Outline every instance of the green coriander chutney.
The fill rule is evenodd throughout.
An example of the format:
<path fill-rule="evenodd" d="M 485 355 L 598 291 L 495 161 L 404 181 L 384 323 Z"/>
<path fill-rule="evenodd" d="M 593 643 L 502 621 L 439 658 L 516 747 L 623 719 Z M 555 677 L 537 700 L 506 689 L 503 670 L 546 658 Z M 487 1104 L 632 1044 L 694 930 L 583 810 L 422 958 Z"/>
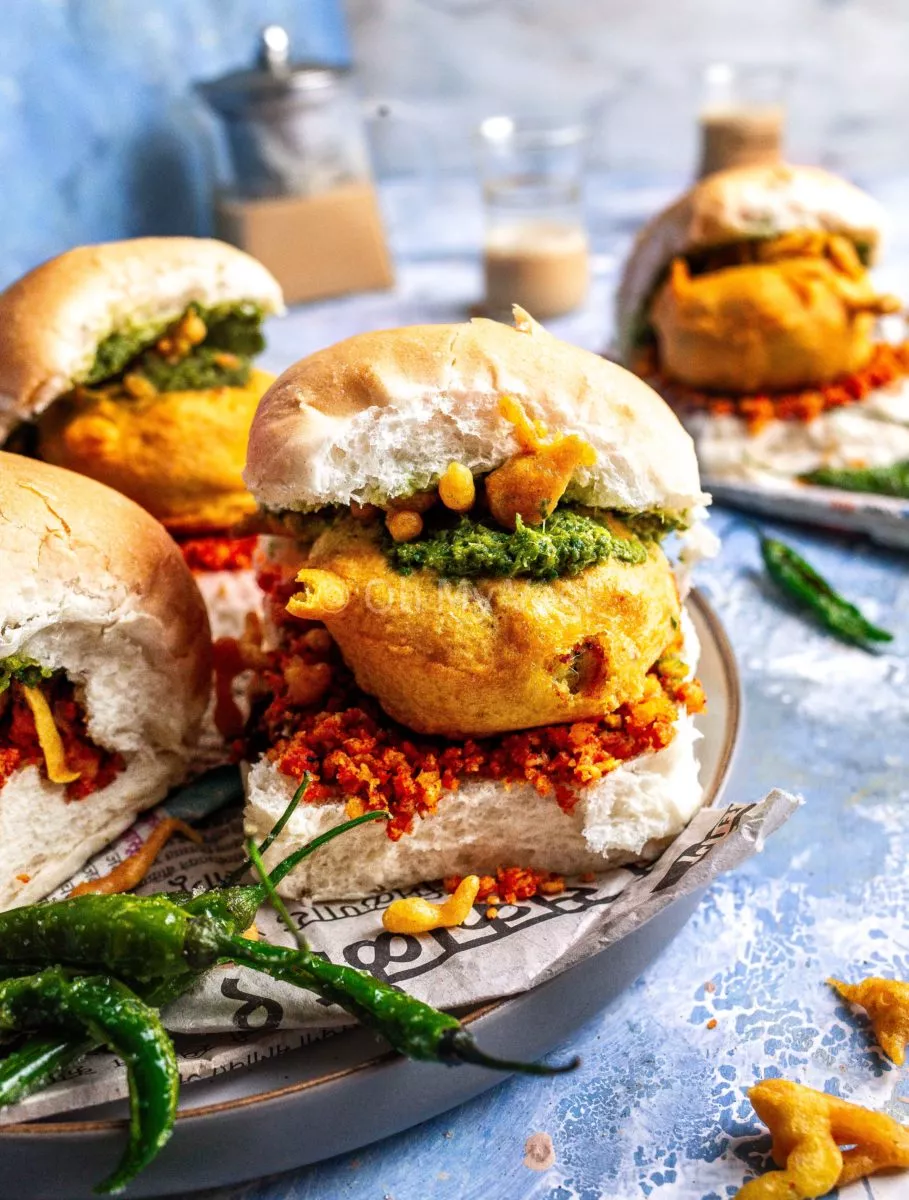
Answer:
<path fill-rule="evenodd" d="M 260 329 L 265 313 L 256 305 L 247 301 L 208 308 L 192 303 L 187 310 L 200 316 L 207 328 L 205 340 L 177 363 L 169 363 L 152 348 L 174 322 L 121 329 L 111 334 L 99 344 L 94 363 L 82 382 L 88 386 L 115 380 L 128 371 L 144 375 L 161 391 L 242 385 L 249 377 L 249 360 L 264 349 L 264 338 Z M 230 363 L 219 361 L 223 353 L 234 356 L 237 361 Z"/>
<path fill-rule="evenodd" d="M 396 543 L 386 537 L 384 548 L 392 566 L 404 575 L 416 569 L 433 570 L 442 578 L 523 577 L 544 581 L 576 575 L 586 568 L 610 558 L 633 564 L 645 562 L 648 552 L 645 543 L 637 535 L 618 536 L 601 520 L 569 508 L 559 508 L 541 526 L 524 526 L 519 517 L 514 533 L 464 515 L 454 526 L 431 529 L 412 542 Z"/>
<path fill-rule="evenodd" d="M 27 687 L 35 687 L 53 674 L 52 670 L 44 667 L 34 660 L 25 656 L 11 655 L 0 660 L 0 695 L 8 689 L 12 681 L 16 681 Z"/>

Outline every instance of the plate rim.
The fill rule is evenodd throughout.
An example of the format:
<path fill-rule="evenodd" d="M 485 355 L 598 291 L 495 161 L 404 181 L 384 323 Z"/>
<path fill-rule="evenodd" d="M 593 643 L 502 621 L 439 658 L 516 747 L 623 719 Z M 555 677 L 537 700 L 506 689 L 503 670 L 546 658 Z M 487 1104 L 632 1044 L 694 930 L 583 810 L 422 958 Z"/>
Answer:
<path fill-rule="evenodd" d="M 699 588 L 693 587 L 683 602 L 692 606 L 709 630 L 721 665 L 728 698 L 728 713 L 723 732 L 723 743 L 709 787 L 705 792 L 703 807 L 711 807 L 721 795 L 730 775 L 742 725 L 743 703 L 742 683 L 734 650 L 719 616 Z M 403 1057 L 393 1049 L 383 1049 L 359 1062 L 313 1078 L 294 1082 L 266 1091 L 178 1111 L 176 1121 L 180 1123 L 198 1119 L 214 1119 L 223 1114 L 274 1102 L 321 1087 L 327 1087 L 343 1079 L 392 1064 Z M 88 1136 L 122 1130 L 129 1122 L 125 1116 L 84 1120 L 34 1120 L 0 1127 L 0 1143 L 5 1138 L 43 1138 Z M 497 1011 L 519 997 L 509 996 L 481 1004 L 459 1019 L 463 1024 L 470 1025 Z"/>

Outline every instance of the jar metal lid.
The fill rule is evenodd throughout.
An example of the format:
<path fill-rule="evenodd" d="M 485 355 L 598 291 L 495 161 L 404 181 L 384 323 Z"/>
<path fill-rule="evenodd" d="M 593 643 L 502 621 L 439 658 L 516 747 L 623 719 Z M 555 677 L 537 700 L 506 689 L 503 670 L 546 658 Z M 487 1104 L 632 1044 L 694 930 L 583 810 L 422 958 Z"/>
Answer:
<path fill-rule="evenodd" d="M 225 116 L 241 116 L 264 102 L 292 99 L 303 94 L 325 92 L 336 87 L 340 79 L 349 74 L 349 67 L 314 61 L 291 61 L 289 38 L 283 27 L 271 24 L 260 32 L 257 66 L 228 73 L 213 80 L 196 83 L 196 89 L 216 111 Z"/>

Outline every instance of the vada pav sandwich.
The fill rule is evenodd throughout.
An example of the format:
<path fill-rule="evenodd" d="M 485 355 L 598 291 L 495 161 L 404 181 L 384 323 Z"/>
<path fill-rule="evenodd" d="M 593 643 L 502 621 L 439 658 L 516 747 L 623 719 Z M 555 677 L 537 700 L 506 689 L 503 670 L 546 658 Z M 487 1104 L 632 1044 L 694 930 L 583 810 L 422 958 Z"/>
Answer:
<path fill-rule="evenodd" d="M 691 441 L 667 406 L 633 374 L 557 340 L 517 308 L 515 329 L 488 320 L 362 334 L 310 356 L 286 371 L 263 398 L 252 427 L 245 480 L 278 531 L 260 574 L 275 620 L 272 645 L 240 647 L 242 663 L 258 673 L 245 751 L 251 760 L 245 829 L 255 839 L 270 830 L 307 771 L 310 788 L 270 852 L 279 857 L 352 814 L 387 807 L 391 820 L 366 824 L 307 861 L 285 884 L 289 896 L 349 897 L 469 872 L 519 871 L 526 896 L 556 873 L 579 873 L 652 856 L 684 826 L 701 802 L 692 718 L 704 699 L 692 674 L 698 652 L 661 539 L 693 522 L 704 502 Z"/>
<path fill-rule="evenodd" d="M 157 522 L 133 502 L 90 479 L 26 458 L 0 452 L 0 887 L 0 909 L 36 902 L 65 880 L 181 780 L 193 750 L 210 689 L 210 638 L 204 604 L 176 545 Z"/>
<path fill-rule="evenodd" d="M 619 289 L 617 309 L 619 357 L 668 399 L 694 436 L 706 483 L 801 481 L 811 484 L 835 483 L 836 472 L 888 468 L 909 459 L 909 344 L 883 339 L 880 318 L 899 309 L 898 299 L 878 293 L 867 274 L 878 248 L 882 214 L 875 200 L 849 183 L 818 168 L 778 166 L 736 168 L 707 177 L 644 227 L 634 245 Z"/>
<path fill-rule="evenodd" d="M 262 320 L 283 307 L 280 286 L 264 266 L 238 249 L 216 240 L 177 237 L 137 239 L 75 248 L 29 272 L 0 296 L 0 444 L 13 433 L 9 446 L 105 483 L 138 502 L 186 544 L 187 559 L 198 572 L 249 565 L 251 544 L 227 538 L 230 529 L 256 509 L 241 480 L 249 428 L 258 401 L 274 377 L 253 367 L 253 358 L 263 349 Z"/>

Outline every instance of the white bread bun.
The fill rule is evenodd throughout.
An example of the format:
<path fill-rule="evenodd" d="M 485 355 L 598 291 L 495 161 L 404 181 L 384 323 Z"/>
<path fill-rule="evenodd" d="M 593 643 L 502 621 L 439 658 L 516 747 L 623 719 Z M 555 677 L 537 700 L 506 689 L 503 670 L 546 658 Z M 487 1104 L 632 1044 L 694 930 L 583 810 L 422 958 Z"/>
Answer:
<path fill-rule="evenodd" d="M 733 242 L 769 238 L 792 231 L 819 231 L 844 235 L 865 251 L 869 264 L 877 253 L 884 216 L 881 206 L 871 196 L 844 179 L 819 168 L 780 164 L 734 168 L 707 176 L 652 219 L 639 231 L 625 266 L 616 299 L 616 337 L 619 359 L 629 361 L 645 308 L 673 258 Z"/>
<path fill-rule="evenodd" d="M 245 481 L 259 503 L 269 509 L 311 511 L 329 505 L 349 505 L 351 501 L 377 503 L 435 485 L 452 460 L 479 474 L 493 470 L 520 449 L 511 425 L 499 412 L 500 397 L 511 394 L 551 430 L 582 435 L 596 450 L 595 466 L 578 468 L 565 496 L 569 500 L 633 513 L 657 509 L 679 515 L 705 502 L 691 441 L 670 409 L 646 384 L 613 363 L 554 338 L 520 309 L 515 307 L 516 329 L 482 318 L 460 325 L 420 326 L 362 334 L 318 352 L 287 369 L 263 397 L 251 430 Z"/>
<path fill-rule="evenodd" d="M 252 569 L 204 571 L 194 572 L 194 579 L 206 605 L 213 640 L 224 637 L 239 637 L 244 631 L 247 616 L 252 613 L 261 618 L 263 611 L 263 595 Z"/>
<path fill-rule="evenodd" d="M 267 313 L 283 310 L 281 286 L 264 266 L 245 252 L 217 240 L 186 237 L 151 237 L 77 247 L 33 269 L 0 295 L 0 440 L 5 438 L 16 424 L 36 416 L 90 372 L 99 344 L 113 333 L 148 328 L 153 336 L 180 316 L 192 301 L 206 307 L 245 301 L 255 303 Z"/>
<path fill-rule="evenodd" d="M 158 522 L 125 497 L 85 477 L 15 455 L 0 452 L 0 659 L 18 653 L 52 669 L 64 669 L 85 706 L 88 733 L 97 745 L 122 754 L 128 767 L 112 784 L 80 801 L 66 803 L 64 785 L 49 783 L 34 766 L 19 770 L 0 789 L 0 908 L 33 902 L 53 889 L 181 780 L 196 740 L 210 690 L 210 635 L 204 605 L 180 552 Z"/>
<path fill-rule="evenodd" d="M 382 891 L 401 889 L 453 874 L 494 874 L 498 866 L 520 866 L 570 875 L 597 872 L 622 863 L 652 859 L 683 829 L 703 801 L 694 746 L 699 736 L 692 717 L 683 713 L 677 722 L 675 738 L 662 750 L 641 755 L 579 792 L 579 800 L 569 815 L 550 797 L 543 797 L 530 785 L 468 779 L 454 792 L 444 793 L 435 814 L 417 822 L 414 831 L 393 842 L 388 838 L 382 822 L 369 823 L 340 837 L 309 857 L 278 888 L 289 898 L 350 899 Z M 246 834 L 259 842 L 272 829 L 293 795 L 296 783 L 264 757 L 252 767 L 247 777 Z M 270 867 L 316 836 L 347 820 L 343 797 L 336 802 L 299 805 L 265 857 Z M 694 669 L 700 649 L 689 616 L 683 611 L 686 662 Z"/>
<path fill-rule="evenodd" d="M 718 484 L 795 482 L 799 476 L 824 468 L 849 469 L 859 462 L 870 469 L 888 467 L 909 460 L 909 380 L 903 380 L 888 388 L 872 390 L 860 403 L 827 410 L 810 421 L 769 420 L 753 431 L 738 415 L 688 411 L 682 417 L 694 437 L 705 478 Z"/>

